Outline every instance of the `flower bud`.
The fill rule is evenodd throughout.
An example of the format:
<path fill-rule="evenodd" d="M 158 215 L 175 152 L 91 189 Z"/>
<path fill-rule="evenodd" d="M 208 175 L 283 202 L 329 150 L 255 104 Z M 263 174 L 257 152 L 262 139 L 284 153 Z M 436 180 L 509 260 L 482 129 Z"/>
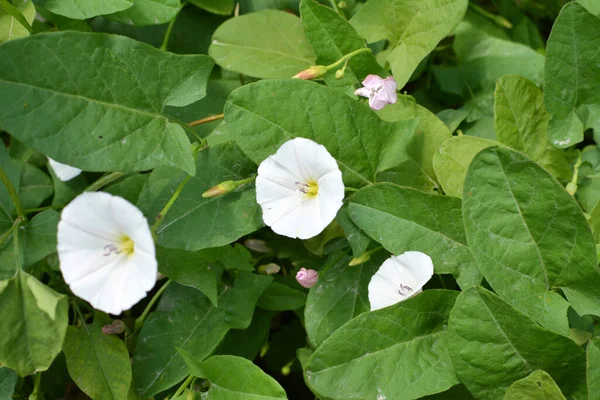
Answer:
<path fill-rule="evenodd" d="M 358 257 L 351 260 L 348 265 L 351 266 L 357 266 L 362 264 L 366 262 L 370 259 L 370 254 L 367 252 L 365 252 Z"/>
<path fill-rule="evenodd" d="M 114 320 L 111 324 L 103 326 L 102 329 L 102 333 L 105 335 L 119 334 L 123 333 L 125 329 L 125 325 L 123 321 L 116 319 L 118 320 Z"/>
<path fill-rule="evenodd" d="M 338 8 L 343 9 L 347 7 L 347 2 L 343 1 L 341 1 L 337 4 Z"/>
<path fill-rule="evenodd" d="M 316 284 L 318 280 L 318 272 L 312 269 L 301 268 L 296 275 L 296 279 L 299 284 L 305 288 L 310 288 Z"/>
<path fill-rule="evenodd" d="M 345 72 L 344 68 L 337 70 L 335 74 L 335 78 L 337 79 L 341 79 L 345 76 Z"/>
<path fill-rule="evenodd" d="M 269 264 L 262 265 L 258 267 L 258 272 L 265 275 L 271 275 L 276 274 L 282 269 L 277 264 L 273 263 L 269 263 Z"/>
<path fill-rule="evenodd" d="M 265 241 L 258 239 L 248 239 L 244 241 L 244 245 L 249 249 L 256 252 L 261 253 L 269 253 L 273 251 L 268 245 Z"/>
<path fill-rule="evenodd" d="M 229 193 L 234 190 L 235 190 L 238 185 L 233 181 L 225 181 L 211 188 L 203 193 L 202 196 L 204 198 L 215 197 L 223 195 Z"/>
<path fill-rule="evenodd" d="M 569 182 L 566 187 L 567 192 L 572 196 L 574 196 L 577 191 L 578 187 L 576 183 L 570 182 Z"/>
<path fill-rule="evenodd" d="M 312 66 L 309 68 L 300 72 L 291 78 L 293 78 L 307 80 L 317 79 L 323 77 L 327 72 L 327 70 L 325 66 L 319 65 L 317 66 Z"/>

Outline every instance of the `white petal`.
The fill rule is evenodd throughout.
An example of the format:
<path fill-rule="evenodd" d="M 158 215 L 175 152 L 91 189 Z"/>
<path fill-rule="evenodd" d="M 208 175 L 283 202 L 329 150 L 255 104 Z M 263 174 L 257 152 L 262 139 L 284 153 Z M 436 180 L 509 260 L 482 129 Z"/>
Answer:
<path fill-rule="evenodd" d="M 344 197 L 345 187 L 342 179 L 342 175 L 340 170 L 336 170 L 328 173 L 324 175 L 318 180 L 319 192 L 319 196 L 323 195 L 333 200 L 342 201 Z"/>
<path fill-rule="evenodd" d="M 371 310 L 382 308 L 391 305 L 409 298 L 420 291 L 425 284 L 433 275 L 433 264 L 430 257 L 423 253 L 414 251 L 408 251 L 399 256 L 392 256 L 383 263 L 377 272 L 372 278 L 369 284 L 368 289 L 369 300 L 371 304 Z"/>
<path fill-rule="evenodd" d="M 363 86 L 364 86 L 369 89 L 374 90 L 380 87 L 384 84 L 384 80 L 380 77 L 376 75 L 370 74 L 362 81 Z"/>
<path fill-rule="evenodd" d="M 62 181 L 68 181 L 76 177 L 81 174 L 82 170 L 65 164 L 60 163 L 48 157 L 49 164 L 52 169 L 58 178 Z"/>
<path fill-rule="evenodd" d="M 385 99 L 381 99 L 381 97 L 379 94 L 369 99 L 369 105 L 372 109 L 377 111 L 383 109 L 388 103 Z"/>
<path fill-rule="evenodd" d="M 367 88 L 363 87 L 356 90 L 355 90 L 354 94 L 364 97 L 369 98 L 373 96 L 373 91 Z"/>
<path fill-rule="evenodd" d="M 101 192 L 86 192 L 75 199 L 64 208 L 58 227 L 58 251 L 61 272 L 74 294 L 87 301 L 95 308 L 113 314 L 119 314 L 141 300 L 156 282 L 157 268 L 154 245 L 148 224 L 140 210 L 122 198 Z M 133 254 L 128 254 L 117 250 L 126 235 L 134 242 Z"/>

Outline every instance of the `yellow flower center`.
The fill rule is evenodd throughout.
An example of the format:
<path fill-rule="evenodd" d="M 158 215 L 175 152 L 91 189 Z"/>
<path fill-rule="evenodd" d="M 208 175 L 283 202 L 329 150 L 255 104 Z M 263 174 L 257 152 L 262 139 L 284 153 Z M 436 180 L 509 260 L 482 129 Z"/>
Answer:
<path fill-rule="evenodd" d="M 120 239 L 120 243 L 119 248 L 121 252 L 128 256 L 132 255 L 134 252 L 135 246 L 133 241 L 129 236 L 125 235 L 123 235 Z"/>
<path fill-rule="evenodd" d="M 305 194 L 307 198 L 313 198 L 317 196 L 319 188 L 318 183 L 315 181 L 311 180 L 306 183 L 300 182 L 296 182 L 296 186 L 297 186 L 299 191 Z"/>

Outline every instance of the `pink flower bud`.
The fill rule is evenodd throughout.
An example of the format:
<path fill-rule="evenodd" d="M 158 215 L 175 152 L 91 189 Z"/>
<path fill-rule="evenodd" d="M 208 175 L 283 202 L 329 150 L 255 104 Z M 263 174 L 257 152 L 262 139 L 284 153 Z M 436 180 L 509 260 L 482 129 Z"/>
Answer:
<path fill-rule="evenodd" d="M 301 268 L 296 275 L 296 279 L 298 283 L 302 286 L 306 288 L 310 288 L 316 284 L 318 280 L 318 272 L 312 269 Z"/>
<path fill-rule="evenodd" d="M 111 324 L 103 326 L 102 328 L 102 332 L 104 335 L 119 334 L 123 333 L 125 329 L 125 325 L 123 321 L 116 319 L 118 320 L 114 320 Z"/>
<path fill-rule="evenodd" d="M 313 66 L 296 74 L 291 78 L 307 80 L 317 79 L 323 77 L 327 72 L 327 70 L 325 66 L 319 65 L 317 66 Z"/>

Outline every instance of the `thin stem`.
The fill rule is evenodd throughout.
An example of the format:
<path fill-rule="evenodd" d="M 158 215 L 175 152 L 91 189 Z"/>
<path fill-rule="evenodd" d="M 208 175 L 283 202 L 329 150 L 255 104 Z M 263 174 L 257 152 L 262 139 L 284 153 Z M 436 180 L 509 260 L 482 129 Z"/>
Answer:
<path fill-rule="evenodd" d="M 335 0 L 330 0 L 330 3 L 333 10 L 340 15 L 342 15 L 339 9 L 338 8 L 336 3 Z"/>
<path fill-rule="evenodd" d="M 189 180 L 192 178 L 189 174 L 179 185 L 174 193 L 167 203 L 163 208 L 156 218 L 155 222 L 152 227 L 152 233 L 155 234 L 162 223 L 166 214 L 177 199 L 183 189 Z"/>
<path fill-rule="evenodd" d="M 160 50 L 167 51 L 167 48 L 170 38 L 173 27 L 177 18 L 177 14 L 170 22 L 168 26 L 162 43 L 160 47 Z"/>
<path fill-rule="evenodd" d="M 15 205 L 16 211 L 18 216 L 24 217 L 23 211 L 17 191 L 16 191 L 14 186 L 6 174 L 3 168 L 0 166 L 0 179 L 4 184 L 12 200 Z"/>
<path fill-rule="evenodd" d="M 447 287 L 443 279 L 442 275 L 437 275 L 440 281 L 443 288 L 446 289 L 447 289 Z"/>
<path fill-rule="evenodd" d="M 174 394 L 171 398 L 175 398 L 183 393 L 185 390 L 195 378 L 191 375 L 190 374 L 187 378 Z"/>
<path fill-rule="evenodd" d="M 369 256 L 378 251 L 384 249 L 383 246 L 379 246 L 371 250 L 366 252 Z"/>
<path fill-rule="evenodd" d="M 345 191 L 354 192 L 358 191 L 360 189 L 358 189 L 351 187 L 345 187 Z"/>
<path fill-rule="evenodd" d="M 324 67 L 328 71 L 333 69 L 336 68 L 347 60 L 361 53 L 366 52 L 371 52 L 373 51 L 369 48 L 361 48 L 345 55 L 344 56 L 334 63 Z"/>
<path fill-rule="evenodd" d="M 469 7 L 474 11 L 487 18 L 491 20 L 498 25 L 504 28 L 512 29 L 513 25 L 508 20 L 501 16 L 492 14 L 488 12 L 484 9 L 477 5 L 470 2 Z"/>
<path fill-rule="evenodd" d="M 13 247 L 15 258 L 15 262 L 17 270 L 20 270 L 21 268 L 20 245 L 19 247 L 19 231 L 18 226 L 20 225 L 20 221 L 17 225 L 16 229 L 13 230 Z M 17 218 L 18 221 L 21 218 Z"/>
<path fill-rule="evenodd" d="M 86 327 L 86 323 L 85 318 L 79 307 L 77 303 L 77 300 L 74 299 L 72 302 L 73 307 L 81 322 L 82 326 L 83 327 L 87 329 Z"/>
<path fill-rule="evenodd" d="M 120 172 L 115 172 L 105 175 L 93 183 L 84 190 L 87 191 L 91 192 L 96 191 L 109 184 L 115 181 L 125 175 L 124 173 Z"/>
<path fill-rule="evenodd" d="M 141 315 L 141 316 L 136 319 L 134 332 L 133 335 L 136 335 L 141 329 L 146 318 L 154 305 L 158 300 L 164 291 L 165 291 L 172 281 L 169 279 L 155 294 L 150 301 Z"/>
<path fill-rule="evenodd" d="M 253 182 L 256 178 L 256 176 L 253 176 L 242 180 L 236 181 L 235 182 L 237 186 L 240 186 L 249 183 Z"/>
<path fill-rule="evenodd" d="M 15 18 L 29 33 L 33 33 L 33 29 L 21 12 L 13 5 L 6 0 L 0 0 L 0 9 L 2 9 L 8 14 Z"/>
<path fill-rule="evenodd" d="M 217 120 L 224 118 L 224 114 L 220 114 L 216 115 L 193 121 L 187 124 L 190 128 L 191 127 L 199 125 Z"/>
<path fill-rule="evenodd" d="M 34 382 L 34 388 L 32 393 L 31 393 L 29 398 L 33 399 L 37 399 L 38 398 L 41 382 L 41 372 L 37 372 L 35 375 Z"/>
<path fill-rule="evenodd" d="M 63 207 L 64 206 L 58 205 L 50 205 L 48 206 L 36 208 L 26 209 L 24 210 L 24 214 L 29 214 L 44 211 L 54 209 L 59 209 Z"/>
<path fill-rule="evenodd" d="M 12 233 L 20 224 L 23 220 L 19 217 L 17 217 L 13 223 L 13 225 L 4 233 L 0 236 L 0 247 L 3 245 L 6 240 Z"/>

